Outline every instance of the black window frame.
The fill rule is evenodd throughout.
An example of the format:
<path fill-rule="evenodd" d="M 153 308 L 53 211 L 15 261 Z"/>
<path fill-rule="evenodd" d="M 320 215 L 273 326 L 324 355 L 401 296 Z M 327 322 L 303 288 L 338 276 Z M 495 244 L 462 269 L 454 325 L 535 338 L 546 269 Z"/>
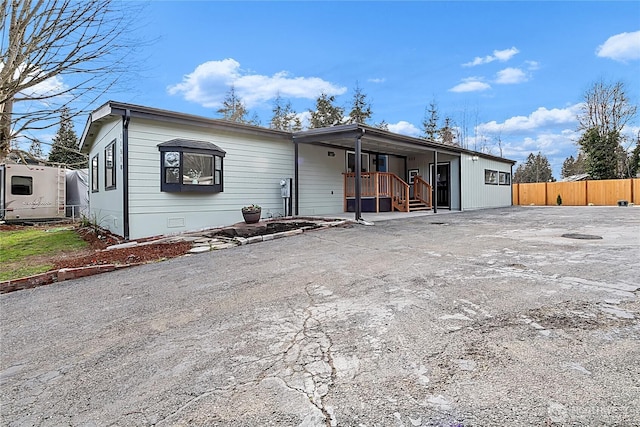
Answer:
<path fill-rule="evenodd" d="M 185 192 L 208 193 L 217 193 L 224 192 L 224 159 L 226 152 L 218 147 L 214 144 L 208 142 L 185 140 L 173 140 L 158 145 L 160 153 L 160 183 L 162 192 Z M 185 170 L 185 155 L 191 155 L 206 156 L 211 158 L 211 183 L 204 184 L 200 183 L 192 184 L 185 177 L 189 175 L 189 170 Z M 177 165 L 170 164 L 173 162 L 165 162 L 165 157 L 168 153 L 177 153 L 178 159 Z M 166 177 L 170 176 L 171 169 L 177 178 L 174 182 L 169 182 Z"/>
<path fill-rule="evenodd" d="M 498 185 L 503 185 L 503 186 L 507 185 L 511 185 L 511 173 L 509 172 L 504 172 L 500 171 L 499 174 Z M 503 177 L 505 178 L 503 183 Z"/>
<path fill-rule="evenodd" d="M 116 151 L 115 149 L 116 141 L 115 139 L 105 147 L 104 154 L 105 159 L 104 164 L 104 176 L 105 190 L 112 190 L 116 189 Z M 109 165 L 109 158 L 108 151 L 111 150 L 111 165 Z"/>
<path fill-rule="evenodd" d="M 95 193 L 99 192 L 99 154 L 97 154 L 91 158 L 91 193 Z"/>
<path fill-rule="evenodd" d="M 485 185 L 498 185 L 499 179 L 499 173 L 497 170 L 489 169 L 485 169 L 484 172 L 484 181 Z M 493 181 L 489 178 L 493 175 L 494 179 Z"/>

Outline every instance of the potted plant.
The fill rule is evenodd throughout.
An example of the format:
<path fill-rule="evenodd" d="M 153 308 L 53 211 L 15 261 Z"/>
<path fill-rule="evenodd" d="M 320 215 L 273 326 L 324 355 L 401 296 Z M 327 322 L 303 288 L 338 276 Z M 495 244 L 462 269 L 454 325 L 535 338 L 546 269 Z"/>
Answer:
<path fill-rule="evenodd" d="M 254 204 L 242 207 L 242 214 L 245 221 L 248 224 L 258 223 L 260 219 L 261 215 L 261 206 Z"/>

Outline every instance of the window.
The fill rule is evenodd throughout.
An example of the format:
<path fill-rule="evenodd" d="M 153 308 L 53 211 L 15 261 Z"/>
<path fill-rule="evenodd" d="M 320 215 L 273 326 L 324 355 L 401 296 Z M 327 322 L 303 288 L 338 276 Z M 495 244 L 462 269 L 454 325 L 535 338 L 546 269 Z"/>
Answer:
<path fill-rule="evenodd" d="M 93 192 L 97 192 L 99 191 L 98 182 L 99 166 L 98 168 L 98 155 L 96 154 L 97 155 L 93 157 L 91 161 L 91 191 Z"/>
<path fill-rule="evenodd" d="M 346 159 L 346 169 L 349 173 L 355 171 L 355 152 L 348 151 L 346 154 L 347 158 Z M 361 153 L 361 172 L 369 172 L 369 153 Z"/>
<path fill-rule="evenodd" d="M 485 184 L 498 185 L 498 172 L 494 170 L 489 170 L 485 169 Z"/>
<path fill-rule="evenodd" d="M 500 172 L 498 171 L 485 169 L 485 184 L 496 185 L 511 185 L 511 174 L 507 172 Z"/>
<path fill-rule="evenodd" d="M 17 176 L 11 176 L 11 195 L 33 195 L 33 177 Z"/>
<path fill-rule="evenodd" d="M 105 190 L 116 189 L 116 177 L 115 158 L 114 154 L 115 148 L 115 139 L 106 147 L 105 152 Z"/>
<path fill-rule="evenodd" d="M 176 139 L 158 145 L 161 156 L 161 191 L 170 192 L 223 192 L 223 159 L 226 153 L 214 144 L 208 142 Z"/>
<path fill-rule="evenodd" d="M 511 183 L 511 178 L 510 173 L 504 172 L 500 172 L 499 175 L 499 185 L 510 185 Z"/>

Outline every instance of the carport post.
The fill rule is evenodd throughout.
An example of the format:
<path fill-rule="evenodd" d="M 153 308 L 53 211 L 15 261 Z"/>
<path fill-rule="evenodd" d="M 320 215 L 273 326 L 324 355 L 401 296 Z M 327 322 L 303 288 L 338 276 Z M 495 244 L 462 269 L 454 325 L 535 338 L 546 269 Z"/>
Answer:
<path fill-rule="evenodd" d="M 437 213 L 437 206 L 438 200 L 437 202 L 438 196 L 437 198 L 438 182 L 438 175 L 437 171 L 438 161 L 438 152 L 436 149 L 434 152 L 434 169 L 433 174 L 434 190 L 433 199 L 432 201 L 433 205 L 434 213 Z"/>
<path fill-rule="evenodd" d="M 355 220 L 358 221 L 361 219 L 361 160 L 361 137 L 357 136 L 355 143 L 355 183 Z"/>

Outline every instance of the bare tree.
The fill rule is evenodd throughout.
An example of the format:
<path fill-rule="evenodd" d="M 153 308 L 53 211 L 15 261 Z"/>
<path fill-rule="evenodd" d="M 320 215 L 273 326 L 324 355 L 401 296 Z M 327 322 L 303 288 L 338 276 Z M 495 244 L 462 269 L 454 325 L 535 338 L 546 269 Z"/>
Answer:
<path fill-rule="evenodd" d="M 578 116 L 579 130 L 586 131 L 593 128 L 597 129 L 598 135 L 602 138 L 615 132 L 621 134 L 624 127 L 630 120 L 634 118 L 637 112 L 637 106 L 632 104 L 626 94 L 624 86 L 622 82 L 618 82 L 610 84 L 601 80 L 594 83 L 592 87 L 584 93 L 584 102 Z"/>
<path fill-rule="evenodd" d="M 590 89 L 585 92 L 584 99 L 578 119 L 579 129 L 583 134 L 578 142 L 586 157 L 586 171 L 590 174 L 592 179 L 607 179 L 622 178 L 630 172 L 627 166 L 627 153 L 632 141 L 624 135 L 623 130 L 628 123 L 635 118 L 637 111 L 637 106 L 631 103 L 626 94 L 625 88 L 622 82 L 608 83 L 601 80 L 594 83 Z M 623 145 L 626 139 L 630 141 L 628 147 Z"/>
<path fill-rule="evenodd" d="M 138 39 L 135 44 L 129 36 L 135 29 L 133 23 L 140 8 L 132 3 L 122 3 L 115 0 L 0 0 L 1 4 L 2 34 L 0 73 L 0 159 L 4 158 L 10 149 L 12 141 L 18 136 L 33 140 L 32 132 L 56 126 L 61 109 L 67 107 L 72 117 L 89 111 L 96 99 L 119 82 L 122 76 L 131 71 L 133 66 L 130 53 L 142 45 Z"/>

